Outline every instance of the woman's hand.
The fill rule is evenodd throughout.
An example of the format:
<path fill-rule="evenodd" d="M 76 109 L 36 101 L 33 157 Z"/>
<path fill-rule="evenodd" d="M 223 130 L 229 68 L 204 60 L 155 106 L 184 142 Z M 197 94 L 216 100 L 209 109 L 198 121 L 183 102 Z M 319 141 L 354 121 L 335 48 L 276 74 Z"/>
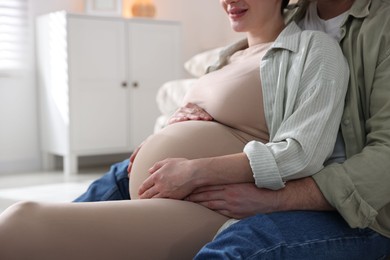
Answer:
<path fill-rule="evenodd" d="M 197 167 L 190 160 L 182 158 L 171 158 L 155 163 L 149 170 L 150 175 L 139 188 L 139 199 L 160 198 L 182 199 L 189 195 L 196 187 L 195 184 L 195 176 Z"/>
<path fill-rule="evenodd" d="M 192 103 L 187 103 L 184 107 L 180 107 L 171 117 L 168 122 L 168 124 L 171 124 L 184 121 L 193 120 L 197 120 L 212 121 L 213 119 L 214 118 L 203 109 L 197 105 Z"/>

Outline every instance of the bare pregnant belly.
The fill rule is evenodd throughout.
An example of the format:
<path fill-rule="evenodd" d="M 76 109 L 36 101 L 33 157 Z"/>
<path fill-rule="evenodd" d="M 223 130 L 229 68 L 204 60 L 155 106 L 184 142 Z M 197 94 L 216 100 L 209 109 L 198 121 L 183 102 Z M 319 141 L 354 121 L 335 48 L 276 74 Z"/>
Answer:
<path fill-rule="evenodd" d="M 156 162 L 169 158 L 183 158 L 192 159 L 224 155 L 242 152 L 245 145 L 248 141 L 243 133 L 213 121 L 187 121 L 183 122 L 177 123 L 168 126 L 147 139 L 140 150 L 134 162 L 130 178 L 130 194 L 132 199 L 138 199 L 138 188 L 149 175 L 148 169 Z"/>

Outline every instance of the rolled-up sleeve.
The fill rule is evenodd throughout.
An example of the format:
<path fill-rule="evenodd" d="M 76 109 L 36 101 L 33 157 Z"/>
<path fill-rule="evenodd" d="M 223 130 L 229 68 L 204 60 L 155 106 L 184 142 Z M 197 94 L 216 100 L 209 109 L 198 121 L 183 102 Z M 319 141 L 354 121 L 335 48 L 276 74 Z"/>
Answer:
<path fill-rule="evenodd" d="M 300 64 L 294 64 L 298 69 L 293 69 L 285 75 L 283 65 L 276 66 L 277 73 L 272 66 L 277 64 L 269 63 L 270 71 L 266 68 L 261 73 L 267 73 L 266 77 L 262 77 L 264 98 L 274 97 L 273 102 L 264 101 L 264 108 L 270 135 L 270 142 L 264 144 L 257 141 L 251 141 L 245 146 L 244 151 L 248 158 L 256 184 L 259 187 L 276 190 L 284 187 L 284 183 L 289 180 L 312 175 L 322 169 L 324 161 L 330 156 L 335 143 L 344 105 L 344 99 L 348 83 L 349 71 L 347 64 L 337 43 L 324 34 L 309 34 L 301 37 L 309 37 L 307 48 L 297 54 Z M 274 84 L 267 76 L 275 74 Z M 284 82 L 285 86 L 280 86 Z"/>

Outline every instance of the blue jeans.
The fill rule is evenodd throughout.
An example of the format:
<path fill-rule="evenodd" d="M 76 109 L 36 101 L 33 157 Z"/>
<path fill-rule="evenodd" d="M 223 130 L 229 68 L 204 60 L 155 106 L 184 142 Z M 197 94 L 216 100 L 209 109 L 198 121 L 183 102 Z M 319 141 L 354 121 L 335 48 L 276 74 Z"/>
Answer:
<path fill-rule="evenodd" d="M 390 253 L 390 239 L 383 236 L 369 229 L 352 229 L 337 212 L 292 211 L 269 214 L 261 214 L 242 220 L 223 231 L 211 242 L 204 246 L 194 259 L 198 260 L 203 259 L 243 259 L 247 260 L 254 259 L 280 259 L 287 260 L 322 259 L 326 260 L 333 259 L 343 259 L 347 260 L 358 259 L 364 260 L 377 259 L 385 259 Z"/>
<path fill-rule="evenodd" d="M 120 162 L 115 164 L 111 166 L 110 170 L 100 178 L 94 181 L 89 187 L 86 192 L 73 201 L 75 202 L 93 202 L 100 201 L 123 200 L 130 200 L 129 187 L 129 180 L 127 170 L 129 163 L 129 159 Z"/>
<path fill-rule="evenodd" d="M 220 233 L 214 240 L 203 247 L 194 259 L 276 259 L 297 259 L 301 260 L 308 259 L 349 259 L 385 259 L 385 255 L 390 255 L 390 240 L 369 229 L 351 229 L 341 216 L 336 212 L 293 211 L 289 212 L 266 214 L 262 214 L 242 220 Z M 119 200 L 130 200 L 127 169 L 130 160 L 126 160 L 119 163 L 114 164 L 106 174 L 91 184 L 87 191 L 74 201 L 77 202 Z"/>

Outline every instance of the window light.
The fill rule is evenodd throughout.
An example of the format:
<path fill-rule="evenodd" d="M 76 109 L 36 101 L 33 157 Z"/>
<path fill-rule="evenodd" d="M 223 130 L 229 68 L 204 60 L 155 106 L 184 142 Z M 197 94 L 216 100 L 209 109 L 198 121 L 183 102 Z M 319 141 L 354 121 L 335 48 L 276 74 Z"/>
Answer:
<path fill-rule="evenodd" d="M 0 71 L 14 70 L 23 69 L 26 62 L 28 42 L 28 7 L 27 0 L 0 0 Z"/>

